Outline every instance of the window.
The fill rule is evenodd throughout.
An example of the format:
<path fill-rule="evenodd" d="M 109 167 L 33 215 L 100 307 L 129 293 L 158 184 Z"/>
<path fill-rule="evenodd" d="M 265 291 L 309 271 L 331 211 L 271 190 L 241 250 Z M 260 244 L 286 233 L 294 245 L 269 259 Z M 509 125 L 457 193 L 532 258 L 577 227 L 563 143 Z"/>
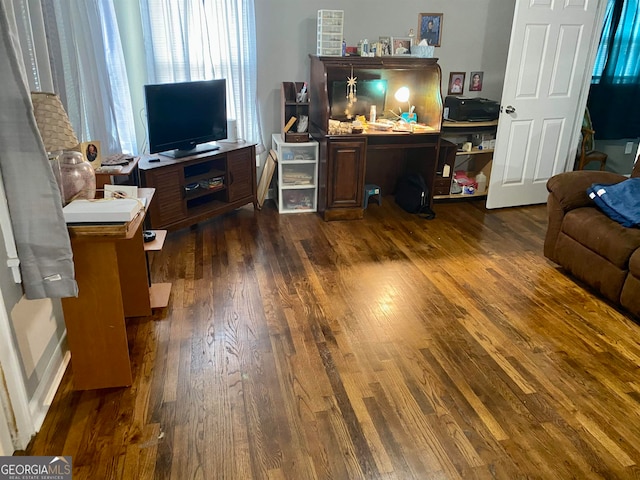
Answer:
<path fill-rule="evenodd" d="M 605 16 L 603 29 L 593 71 L 592 83 L 597 84 L 605 80 L 612 84 L 624 84 L 637 83 L 640 75 L 640 22 L 638 15 L 640 6 L 638 0 L 608 0 Z"/>

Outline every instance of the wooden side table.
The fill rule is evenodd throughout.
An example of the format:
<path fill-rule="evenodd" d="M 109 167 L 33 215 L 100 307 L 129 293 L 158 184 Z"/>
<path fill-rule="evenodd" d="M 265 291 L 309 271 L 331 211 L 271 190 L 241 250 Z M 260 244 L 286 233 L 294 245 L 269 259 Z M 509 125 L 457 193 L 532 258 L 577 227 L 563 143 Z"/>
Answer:
<path fill-rule="evenodd" d="M 80 390 L 127 386 L 132 385 L 132 373 L 129 356 L 125 317 L 148 316 L 152 311 L 145 247 L 142 234 L 145 215 L 155 189 L 139 189 L 139 195 L 146 198 L 146 208 L 127 224 L 105 225 L 88 224 L 69 226 L 75 269 L 75 274 L 79 289 L 78 298 L 62 298 L 62 304 L 71 356 L 74 384 L 74 388 Z"/>
<path fill-rule="evenodd" d="M 108 167 L 100 168 L 96 170 L 96 189 L 100 190 L 104 189 L 104 185 L 112 183 L 111 177 L 114 176 L 129 177 L 130 184 L 138 186 L 140 185 L 139 178 L 139 172 L 138 165 L 140 158 L 139 156 L 135 156 L 132 161 L 122 167 L 119 171 L 110 171 Z"/>

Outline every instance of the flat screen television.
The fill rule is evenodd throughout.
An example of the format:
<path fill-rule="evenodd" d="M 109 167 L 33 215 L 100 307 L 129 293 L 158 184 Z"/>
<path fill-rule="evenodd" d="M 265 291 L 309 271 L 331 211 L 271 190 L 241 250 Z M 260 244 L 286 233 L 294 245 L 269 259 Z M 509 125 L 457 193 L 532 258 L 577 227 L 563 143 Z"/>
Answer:
<path fill-rule="evenodd" d="M 226 87 L 226 79 L 148 85 L 144 85 L 147 115 L 147 119 L 150 153 L 162 152 L 167 155 L 177 158 L 198 153 L 215 150 L 220 147 L 213 142 L 227 138 Z"/>
<path fill-rule="evenodd" d="M 358 115 L 363 115 L 369 119 L 370 107 L 376 105 L 377 116 L 381 118 L 384 116 L 385 102 L 387 91 L 387 81 L 380 79 L 368 79 L 366 80 L 358 80 L 356 84 L 356 95 L 357 101 L 349 105 L 347 97 L 347 81 L 334 81 L 331 86 L 330 115 L 332 119 L 339 120 L 353 119 Z"/>

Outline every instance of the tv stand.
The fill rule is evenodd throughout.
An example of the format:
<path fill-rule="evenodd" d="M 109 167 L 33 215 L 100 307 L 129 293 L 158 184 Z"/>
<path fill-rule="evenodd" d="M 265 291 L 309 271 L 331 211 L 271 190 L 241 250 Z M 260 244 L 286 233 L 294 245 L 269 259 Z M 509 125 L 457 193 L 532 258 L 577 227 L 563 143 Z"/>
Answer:
<path fill-rule="evenodd" d="M 216 151 L 195 154 L 178 159 L 164 155 L 157 155 L 157 161 L 150 162 L 150 156 L 142 156 L 139 162 L 140 177 L 142 185 L 155 189 L 155 200 L 150 206 L 149 211 L 150 229 L 179 229 L 222 214 L 251 203 L 256 207 L 256 161 L 255 144 L 243 142 L 233 144 L 221 144 Z"/>
<path fill-rule="evenodd" d="M 163 155 L 168 156 L 174 158 L 182 158 L 198 154 L 203 153 L 219 150 L 220 146 L 213 143 L 203 143 L 205 144 L 200 144 L 193 148 L 194 149 L 184 150 L 180 149 L 167 151 L 162 153 Z"/>

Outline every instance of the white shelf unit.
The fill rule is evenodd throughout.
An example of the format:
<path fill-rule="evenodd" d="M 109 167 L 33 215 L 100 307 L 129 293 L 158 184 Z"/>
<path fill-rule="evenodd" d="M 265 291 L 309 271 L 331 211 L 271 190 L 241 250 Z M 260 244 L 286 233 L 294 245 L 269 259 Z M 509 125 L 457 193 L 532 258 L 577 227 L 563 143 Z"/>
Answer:
<path fill-rule="evenodd" d="M 272 144 L 277 156 L 277 185 L 278 189 L 277 204 L 279 213 L 292 213 L 317 212 L 318 142 L 314 141 L 290 143 L 284 142 L 280 133 L 272 134 Z"/>

